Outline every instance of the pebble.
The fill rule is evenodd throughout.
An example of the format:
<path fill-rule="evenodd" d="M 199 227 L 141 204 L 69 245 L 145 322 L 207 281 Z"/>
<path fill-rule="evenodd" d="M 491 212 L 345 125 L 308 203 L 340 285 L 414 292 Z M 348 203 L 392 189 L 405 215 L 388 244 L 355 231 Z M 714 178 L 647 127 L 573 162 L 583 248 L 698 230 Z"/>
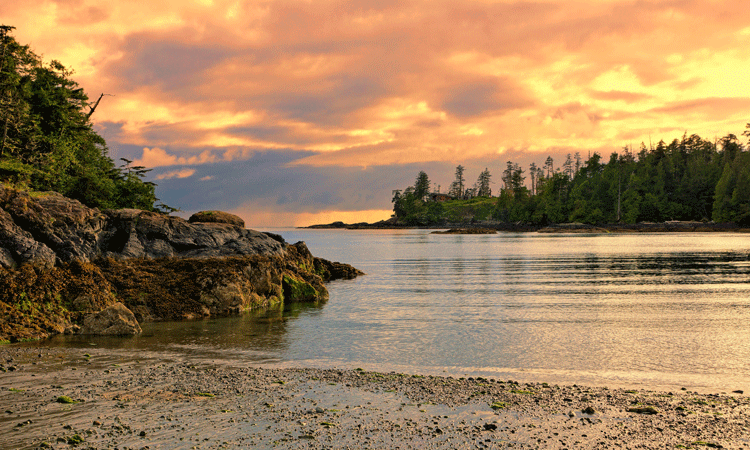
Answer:
<path fill-rule="evenodd" d="M 65 392 L 73 398 L 86 398 L 88 402 L 75 405 L 66 419 L 72 424 L 91 423 L 98 428 L 79 433 L 89 448 L 135 448 L 133 439 L 140 435 L 152 448 L 169 448 L 183 440 L 181 447 L 310 449 L 337 448 L 423 448 L 430 449 L 477 448 L 557 448 L 594 449 L 612 447 L 651 449 L 673 448 L 701 440 L 716 448 L 747 438 L 747 421 L 743 413 L 750 408 L 750 398 L 678 392 L 671 396 L 643 389 L 632 395 L 619 388 L 557 386 L 550 388 L 537 383 L 490 383 L 485 379 L 461 380 L 444 377 L 415 377 L 398 374 L 315 369 L 233 368 L 216 363 L 209 368 L 171 361 L 159 361 L 155 364 L 122 362 L 122 367 L 110 374 L 102 368 L 64 374 Z M 35 426 L 11 432 L 16 421 L 0 421 L 0 448 L 26 448 L 73 434 L 64 431 L 51 410 L 36 409 Z M 31 369 L 40 376 L 36 388 L 17 398 L 19 411 L 33 410 L 61 393 L 51 386 L 59 384 L 61 370 L 41 359 L 39 368 Z M 215 392 L 211 403 L 191 401 L 190 392 Z M 628 414 L 627 409 L 649 406 L 659 411 L 657 415 Z M 266 389 L 270 380 L 287 380 L 284 390 Z M 681 419 L 677 406 L 682 404 L 695 413 Z M 150 431 L 132 431 L 127 424 L 147 424 Z M 64 350 L 50 350 L 49 359 L 67 355 Z M 590 404 L 580 404 L 584 393 Z M 117 404 L 128 404 L 126 409 L 117 408 Z M 493 403 L 504 407 L 492 410 Z"/>

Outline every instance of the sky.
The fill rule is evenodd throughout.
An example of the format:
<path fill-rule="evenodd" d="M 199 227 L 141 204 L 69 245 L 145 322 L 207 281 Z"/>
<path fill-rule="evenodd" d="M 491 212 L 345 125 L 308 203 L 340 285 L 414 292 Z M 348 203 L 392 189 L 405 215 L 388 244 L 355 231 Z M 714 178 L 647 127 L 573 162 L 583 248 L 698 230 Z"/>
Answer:
<path fill-rule="evenodd" d="M 113 0 L 29 0 L 0 3 L 0 23 L 17 27 L 13 36 L 48 61 L 55 59 L 75 71 L 73 77 L 93 100 L 106 93 L 92 117 L 96 130 L 106 139 L 112 159 L 127 158 L 147 167 L 161 202 L 180 209 L 183 217 L 200 210 L 224 210 L 241 216 L 250 227 L 306 226 L 314 223 L 375 221 L 390 218 L 392 190 L 412 185 L 420 169 L 445 193 L 460 163 L 470 184 L 488 167 L 496 192 L 507 161 L 542 164 L 549 155 L 560 165 L 568 153 L 609 155 L 628 146 L 649 145 L 696 133 L 707 140 L 743 132 L 750 119 L 750 13 L 746 0 L 565 0 L 357 1 Z"/>

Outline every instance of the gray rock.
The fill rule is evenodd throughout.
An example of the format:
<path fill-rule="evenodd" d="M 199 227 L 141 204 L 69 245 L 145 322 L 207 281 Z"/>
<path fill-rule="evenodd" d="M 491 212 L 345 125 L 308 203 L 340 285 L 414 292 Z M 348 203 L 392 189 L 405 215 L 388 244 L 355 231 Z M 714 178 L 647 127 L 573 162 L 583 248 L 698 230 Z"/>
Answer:
<path fill-rule="evenodd" d="M 85 317 L 81 334 L 106 335 L 129 335 L 141 333 L 141 328 L 132 312 L 126 307 L 122 303 L 118 302 L 97 313 Z"/>
<path fill-rule="evenodd" d="M 0 247 L 2 247 L 2 253 L 0 256 L 0 264 L 4 267 L 11 268 L 18 264 L 25 262 L 32 262 L 35 264 L 46 267 L 51 267 L 55 265 L 56 259 L 56 254 L 45 244 L 37 241 L 31 233 L 23 229 L 15 223 L 13 217 L 6 211 L 0 209 Z"/>
<path fill-rule="evenodd" d="M 192 223 L 178 217 L 133 209 L 111 210 L 100 211 L 53 192 L 31 196 L 23 191 L 17 191 L 0 185 L 0 266 L 8 268 L 28 262 L 48 267 L 75 260 L 89 262 L 97 257 L 132 258 L 150 258 L 183 257 L 200 258 L 262 254 L 271 255 L 285 255 L 286 244 L 281 236 L 245 229 L 241 218 L 227 213 L 215 212 L 216 222 L 196 221 Z"/>

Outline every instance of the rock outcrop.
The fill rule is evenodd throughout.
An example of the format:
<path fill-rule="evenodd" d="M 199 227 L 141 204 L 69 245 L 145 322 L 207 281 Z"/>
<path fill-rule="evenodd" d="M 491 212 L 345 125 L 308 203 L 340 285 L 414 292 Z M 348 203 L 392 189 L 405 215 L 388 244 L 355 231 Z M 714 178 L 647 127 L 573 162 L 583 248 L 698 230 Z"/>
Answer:
<path fill-rule="evenodd" d="M 81 334 L 110 335 L 128 335 L 139 334 L 142 330 L 133 313 L 122 303 L 118 302 L 98 312 L 89 315 L 85 317 Z"/>
<path fill-rule="evenodd" d="M 240 218 L 226 213 L 207 214 L 218 217 L 217 221 L 207 222 L 199 217 L 190 222 L 181 218 L 133 209 L 99 211 L 56 193 L 29 193 L 0 186 L 0 341 L 44 338 L 52 334 L 81 330 L 85 332 L 108 332 L 109 327 L 89 327 L 85 319 L 120 302 L 139 322 L 197 318 L 238 313 L 253 309 L 277 307 L 285 302 L 316 302 L 328 300 L 328 293 L 323 283 L 338 278 L 352 278 L 362 273 L 351 266 L 314 257 L 302 242 L 290 246 L 280 235 L 245 229 Z"/>
<path fill-rule="evenodd" d="M 0 265 L 7 268 L 27 263 L 49 267 L 75 260 L 88 262 L 100 257 L 133 258 L 195 257 L 199 258 L 236 255 L 263 254 L 284 254 L 284 244 L 277 237 L 225 222 L 189 222 L 181 218 L 132 209 L 98 211 L 55 192 L 30 194 L 0 186 Z"/>

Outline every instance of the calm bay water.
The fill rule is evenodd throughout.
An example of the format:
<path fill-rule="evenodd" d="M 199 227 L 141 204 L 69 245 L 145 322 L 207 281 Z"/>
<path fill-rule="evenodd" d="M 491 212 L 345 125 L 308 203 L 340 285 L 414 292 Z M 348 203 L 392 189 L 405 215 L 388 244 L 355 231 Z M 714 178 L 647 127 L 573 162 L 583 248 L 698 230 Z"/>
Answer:
<path fill-rule="evenodd" d="M 126 339 L 63 337 L 49 341 L 48 345 L 97 345 L 128 354 L 207 361 L 222 361 L 237 365 L 262 363 L 284 366 L 340 367 L 428 374 L 479 375 L 526 381 L 701 389 L 725 391 L 750 388 L 750 236 L 741 234 L 612 234 L 586 235 L 503 234 L 491 235 L 433 235 L 424 230 L 307 230 L 277 229 L 289 242 L 304 240 L 314 255 L 351 264 L 368 274 L 355 280 L 330 283 L 331 300 L 322 306 L 296 305 L 282 312 L 192 322 L 145 324 L 143 336 Z"/>

